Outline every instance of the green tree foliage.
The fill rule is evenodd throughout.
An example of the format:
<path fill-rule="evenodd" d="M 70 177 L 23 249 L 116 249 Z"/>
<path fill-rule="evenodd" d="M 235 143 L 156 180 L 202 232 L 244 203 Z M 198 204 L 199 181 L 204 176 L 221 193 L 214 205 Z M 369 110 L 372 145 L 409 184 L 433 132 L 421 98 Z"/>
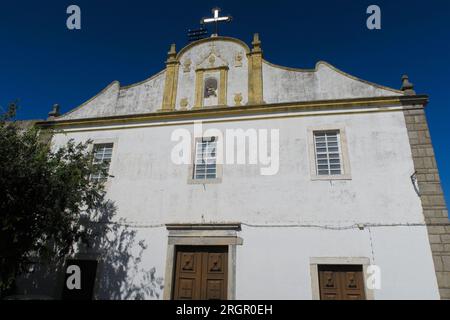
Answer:
<path fill-rule="evenodd" d="M 64 146 L 54 150 L 50 147 L 48 136 L 34 127 L 24 128 L 16 121 L 12 121 L 16 110 L 16 105 L 12 102 L 6 112 L 0 116 L 0 296 L 7 294 L 12 287 L 18 275 L 28 272 L 30 265 L 38 259 L 46 261 L 58 261 L 72 253 L 76 244 L 82 242 L 87 242 L 89 228 L 83 228 L 83 221 L 89 220 L 105 202 L 105 193 L 101 183 L 93 183 L 90 179 L 91 174 L 103 170 L 99 164 L 93 164 L 92 157 L 89 146 L 91 142 L 77 143 L 70 141 Z"/>

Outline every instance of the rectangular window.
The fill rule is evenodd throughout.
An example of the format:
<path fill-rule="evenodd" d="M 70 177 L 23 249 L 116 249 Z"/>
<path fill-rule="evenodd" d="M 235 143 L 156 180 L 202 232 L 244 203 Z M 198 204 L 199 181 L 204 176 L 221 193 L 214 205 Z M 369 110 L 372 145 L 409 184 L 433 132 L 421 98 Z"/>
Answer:
<path fill-rule="evenodd" d="M 109 172 L 110 163 L 112 157 L 113 143 L 106 143 L 104 144 L 95 144 L 94 147 L 94 156 L 93 163 L 96 164 L 100 164 L 105 168 L 106 172 Z M 100 172 L 99 173 L 93 174 L 91 176 L 91 180 L 95 182 L 103 181 L 107 180 L 107 176 L 106 176 Z"/>
<path fill-rule="evenodd" d="M 197 180 L 201 180 L 214 179 L 217 177 L 217 166 L 216 162 L 217 158 L 217 137 L 210 137 L 208 138 L 203 138 L 196 141 L 195 152 L 194 168 L 193 173 L 193 179 Z"/>
<path fill-rule="evenodd" d="M 341 147 L 340 142 L 340 132 L 335 130 L 333 131 L 322 131 L 314 132 L 314 143 L 316 162 L 316 174 L 319 176 L 328 176 L 339 175 L 343 174 L 342 159 Z"/>

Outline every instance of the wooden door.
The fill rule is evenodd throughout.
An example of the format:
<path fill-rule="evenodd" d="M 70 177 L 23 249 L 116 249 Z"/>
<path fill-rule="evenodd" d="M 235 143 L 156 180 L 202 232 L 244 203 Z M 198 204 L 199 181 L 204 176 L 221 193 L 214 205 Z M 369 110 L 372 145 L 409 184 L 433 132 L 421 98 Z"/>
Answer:
<path fill-rule="evenodd" d="M 225 300 L 227 297 L 227 276 L 228 256 L 227 247 L 217 246 L 218 247 L 190 246 L 182 246 L 177 247 L 175 269 L 173 298 L 183 300 Z"/>
<path fill-rule="evenodd" d="M 321 300 L 365 300 L 365 294 L 362 265 L 319 265 L 319 274 L 320 294 Z"/>

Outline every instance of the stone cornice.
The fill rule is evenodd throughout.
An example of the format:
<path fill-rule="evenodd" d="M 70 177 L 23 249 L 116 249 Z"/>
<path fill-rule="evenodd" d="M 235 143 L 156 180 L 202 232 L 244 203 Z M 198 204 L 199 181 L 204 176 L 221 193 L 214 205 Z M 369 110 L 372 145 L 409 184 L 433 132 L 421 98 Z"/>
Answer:
<path fill-rule="evenodd" d="M 91 118 L 77 119 L 42 121 L 36 123 L 37 127 L 46 128 L 75 127 L 91 125 L 110 125 L 128 123 L 139 123 L 147 121 L 172 121 L 192 119 L 199 119 L 213 117 L 223 117 L 249 115 L 257 115 L 301 111 L 328 110 L 343 110 L 355 108 L 387 107 L 392 106 L 425 106 L 428 102 L 428 95 L 415 95 L 413 96 L 401 96 L 379 97 L 349 99 L 329 100 L 323 100 L 300 102 L 269 104 L 249 105 L 228 107 L 206 108 L 180 111 L 176 110 L 155 112 L 151 113 Z"/>

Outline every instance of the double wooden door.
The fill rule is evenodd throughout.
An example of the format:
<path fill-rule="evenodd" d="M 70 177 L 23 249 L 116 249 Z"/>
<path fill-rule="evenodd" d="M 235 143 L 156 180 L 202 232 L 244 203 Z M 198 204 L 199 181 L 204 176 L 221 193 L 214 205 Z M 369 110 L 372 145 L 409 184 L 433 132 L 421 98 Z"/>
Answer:
<path fill-rule="evenodd" d="M 365 300 L 365 294 L 362 265 L 319 265 L 318 268 L 319 274 L 320 294 L 321 300 Z"/>
<path fill-rule="evenodd" d="M 173 295 L 173 299 L 188 300 L 223 300 L 227 299 L 227 284 L 228 250 L 227 246 L 179 246 L 176 251 L 175 274 Z"/>

